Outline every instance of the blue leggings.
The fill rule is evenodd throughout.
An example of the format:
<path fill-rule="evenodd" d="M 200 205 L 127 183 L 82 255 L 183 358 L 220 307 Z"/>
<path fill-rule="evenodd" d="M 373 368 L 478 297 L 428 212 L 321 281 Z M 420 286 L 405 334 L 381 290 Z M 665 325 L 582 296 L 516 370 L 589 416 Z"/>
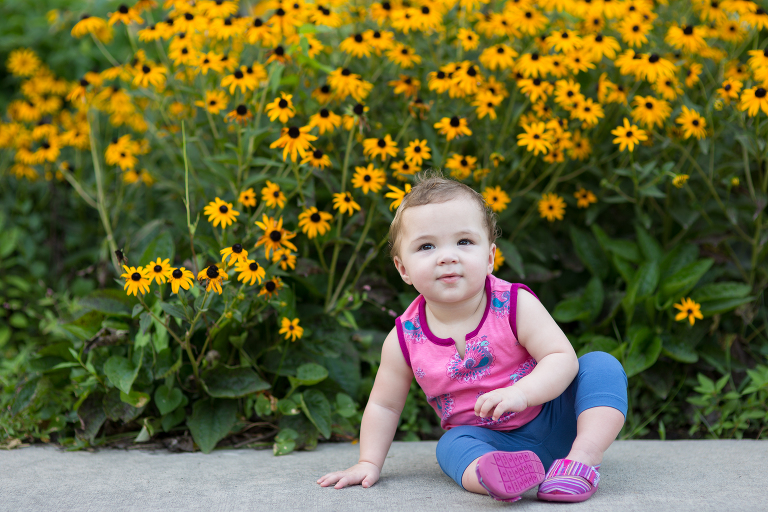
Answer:
<path fill-rule="evenodd" d="M 539 456 L 546 471 L 556 459 L 564 458 L 570 451 L 577 434 L 577 417 L 586 409 L 601 406 L 608 406 L 617 409 L 626 417 L 627 409 L 627 376 L 618 360 L 606 352 L 591 352 L 579 358 L 579 372 L 567 389 L 557 398 L 544 404 L 536 418 L 519 428 L 508 431 L 497 431 L 475 426 L 460 426 L 447 431 L 441 438 L 437 446 L 436 455 L 441 469 L 461 486 L 463 473 L 473 460 L 491 451 L 514 451 L 531 450 Z"/>

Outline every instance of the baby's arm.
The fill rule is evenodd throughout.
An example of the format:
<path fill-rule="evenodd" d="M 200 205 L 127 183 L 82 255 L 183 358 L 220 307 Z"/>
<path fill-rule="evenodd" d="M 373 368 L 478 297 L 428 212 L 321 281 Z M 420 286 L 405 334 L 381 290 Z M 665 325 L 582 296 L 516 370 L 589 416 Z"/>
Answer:
<path fill-rule="evenodd" d="M 568 339 L 540 301 L 527 291 L 519 288 L 517 302 L 517 328 L 518 340 L 538 363 L 533 371 L 509 387 L 497 389 L 479 397 L 475 406 L 475 413 L 481 417 L 493 416 L 494 421 L 507 411 L 519 412 L 527 408 L 545 403 L 559 396 L 570 384 L 578 372 L 578 359 Z"/>
<path fill-rule="evenodd" d="M 349 485 L 356 485 L 362 483 L 363 487 L 369 487 L 377 481 L 395 433 L 400 415 L 404 406 L 413 376 L 411 369 L 405 362 L 399 343 L 396 328 L 389 333 L 383 344 L 381 362 L 362 420 L 360 438 L 360 456 L 358 464 L 345 470 L 327 474 L 316 481 L 323 487 L 335 484 L 335 488 L 339 489 Z"/>

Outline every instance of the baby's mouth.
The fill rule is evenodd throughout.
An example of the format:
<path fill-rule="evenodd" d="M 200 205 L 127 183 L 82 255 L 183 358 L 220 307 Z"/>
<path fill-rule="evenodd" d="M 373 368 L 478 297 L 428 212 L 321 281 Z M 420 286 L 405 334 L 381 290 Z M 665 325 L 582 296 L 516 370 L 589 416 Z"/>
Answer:
<path fill-rule="evenodd" d="M 450 273 L 448 274 L 444 274 L 439 277 L 438 280 L 443 281 L 441 282 L 452 283 L 457 281 L 462 277 L 459 275 L 454 273 Z"/>

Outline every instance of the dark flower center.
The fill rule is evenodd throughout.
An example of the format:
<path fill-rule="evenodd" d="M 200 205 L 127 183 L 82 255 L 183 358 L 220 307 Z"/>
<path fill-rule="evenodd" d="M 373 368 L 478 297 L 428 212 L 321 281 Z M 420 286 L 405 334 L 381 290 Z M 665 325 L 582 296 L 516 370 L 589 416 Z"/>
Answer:
<path fill-rule="evenodd" d="M 602 34 L 599 34 L 595 36 L 595 42 L 601 42 L 603 41 L 603 37 Z"/>
<path fill-rule="evenodd" d="M 467 75 L 473 77 L 477 75 L 477 72 L 474 66 L 470 66 L 467 71 Z"/>
<path fill-rule="evenodd" d="M 401 53 L 403 55 L 408 55 L 409 52 L 408 48 L 402 48 Z"/>
<path fill-rule="evenodd" d="M 279 197 L 281 192 L 278 190 L 277 190 L 273 192 L 273 197 L 277 198 Z"/>
<path fill-rule="evenodd" d="M 691 315 L 693 314 L 693 310 L 689 308 L 689 309 L 686 310 L 687 315 Z"/>
<path fill-rule="evenodd" d="M 430 9 L 426 6 L 425 6 L 421 9 L 423 14 L 428 15 L 430 13 Z"/>
<path fill-rule="evenodd" d="M 693 33 L 693 27 L 687 24 L 683 30 L 683 33 L 686 35 L 692 35 Z"/>
<path fill-rule="evenodd" d="M 146 65 L 143 65 L 142 68 L 142 72 L 146 74 L 150 72 L 151 69 Z"/>
<path fill-rule="evenodd" d="M 525 17 L 529 19 L 531 19 L 533 15 L 532 16 L 532 12 L 528 11 L 526 12 L 525 13 Z"/>
<path fill-rule="evenodd" d="M 142 276 L 141 275 L 140 273 L 136 272 L 131 275 L 131 279 L 134 281 L 140 281 Z"/>
<path fill-rule="evenodd" d="M 281 46 L 277 46 L 274 51 L 274 53 L 280 57 L 282 57 L 283 56 L 285 52 L 283 47 Z"/>
<path fill-rule="evenodd" d="M 439 79 L 444 79 L 445 77 L 445 73 L 442 71 L 438 71 L 436 77 Z"/>
<path fill-rule="evenodd" d="M 155 265 L 153 271 L 154 269 L 154 272 L 158 273 L 162 271 L 162 266 L 160 265 Z"/>
<path fill-rule="evenodd" d="M 226 18 L 224 22 L 224 25 L 229 26 L 233 25 L 232 24 L 232 19 L 230 18 Z"/>
<path fill-rule="evenodd" d="M 364 181 L 369 182 L 371 181 L 372 177 L 369 175 L 365 175 L 363 178 Z"/>
<path fill-rule="evenodd" d="M 695 118 L 692 122 L 692 123 L 694 126 L 698 126 L 699 125 L 699 121 L 696 119 Z"/>
<path fill-rule="evenodd" d="M 635 32 L 639 32 L 640 28 L 638 25 L 634 25 L 633 27 L 632 25 L 632 31 Z"/>
<path fill-rule="evenodd" d="M 225 205 L 221 205 L 219 209 L 220 212 L 224 214 L 226 214 L 228 211 L 228 207 Z"/>
<path fill-rule="evenodd" d="M 646 108 L 652 110 L 653 108 L 653 103 L 651 102 L 646 102 L 645 105 Z"/>
<path fill-rule="evenodd" d="M 242 245 L 238 243 L 239 244 L 234 244 L 232 247 L 232 251 L 237 254 L 241 253 L 243 249 Z"/>
<path fill-rule="evenodd" d="M 172 276 L 175 279 L 179 279 L 183 276 L 183 272 L 181 270 L 177 269 L 173 271 Z"/>
<path fill-rule="evenodd" d="M 320 112 L 320 116 L 324 118 L 330 117 L 329 116 L 329 111 L 326 109 L 322 109 Z"/>
<path fill-rule="evenodd" d="M 206 271 L 206 275 L 211 279 L 215 279 L 219 276 L 219 272 L 217 266 L 215 265 L 211 265 Z"/>
<path fill-rule="evenodd" d="M 80 80 L 80 85 L 83 87 L 85 87 L 89 85 L 89 82 L 84 78 Z"/>
<path fill-rule="evenodd" d="M 271 293 L 272 292 L 276 289 L 276 283 L 272 281 L 268 281 L 265 285 L 266 290 Z"/>
<path fill-rule="evenodd" d="M 377 142 L 378 147 L 383 148 L 387 145 L 385 140 L 383 139 L 379 139 Z"/>
<path fill-rule="evenodd" d="M 364 112 L 364 105 L 357 103 L 353 109 L 354 114 L 360 116 L 358 115 L 362 115 Z"/>
<path fill-rule="evenodd" d="M 282 235 L 281 231 L 275 230 L 274 230 L 270 232 L 269 237 L 273 242 L 279 242 L 281 239 Z"/>
<path fill-rule="evenodd" d="M 405 78 L 404 83 L 407 85 L 411 85 L 412 81 L 412 79 L 410 77 L 406 79 Z"/>
<path fill-rule="evenodd" d="M 450 120 L 450 125 L 453 127 L 459 127 L 460 125 L 460 120 L 457 116 L 453 116 Z"/>
<path fill-rule="evenodd" d="M 129 10 L 127 6 L 123 4 L 119 6 L 118 11 L 122 14 L 127 14 Z"/>
<path fill-rule="evenodd" d="M 533 138 L 538 140 L 541 137 L 537 134 L 535 134 L 534 133 Z"/>
<path fill-rule="evenodd" d="M 287 107 L 288 105 L 287 101 L 284 99 L 280 99 L 278 103 L 279 108 L 283 109 Z"/>
<path fill-rule="evenodd" d="M 239 116 L 243 116 L 247 114 L 248 110 L 246 106 L 244 105 L 239 105 L 236 110 L 236 111 Z"/>
<path fill-rule="evenodd" d="M 260 265 L 256 262 L 253 262 L 249 264 L 249 270 L 254 272 L 258 270 L 259 266 Z"/>
<path fill-rule="evenodd" d="M 330 89 L 329 85 L 326 84 L 321 87 L 321 92 L 325 94 L 328 94 L 330 91 Z"/>
<path fill-rule="evenodd" d="M 190 13 L 186 13 L 185 15 L 185 19 L 188 21 L 190 21 L 194 19 L 194 15 L 193 15 Z"/>
<path fill-rule="evenodd" d="M 288 130 L 288 134 L 291 138 L 295 139 L 299 137 L 300 135 L 300 129 L 297 127 L 290 127 Z"/>
<path fill-rule="evenodd" d="M 183 48 L 181 52 L 181 53 L 185 55 L 189 53 L 188 49 L 187 48 Z"/>
<path fill-rule="evenodd" d="M 649 63 L 655 63 L 659 61 L 659 57 L 656 53 L 650 55 L 649 60 L 648 58 Z"/>
<path fill-rule="evenodd" d="M 253 23 L 254 27 L 260 27 L 263 25 L 263 21 L 259 18 L 255 18 Z"/>
<path fill-rule="evenodd" d="M 355 34 L 354 38 L 355 42 L 359 43 L 363 42 L 363 38 L 361 34 Z"/>
<path fill-rule="evenodd" d="M 633 136 L 633 132 L 630 130 L 628 130 L 625 135 L 627 137 L 631 137 Z"/>
<path fill-rule="evenodd" d="M 381 33 L 379 31 L 375 31 L 373 34 L 373 37 L 376 39 L 380 39 L 381 37 Z"/>
<path fill-rule="evenodd" d="M 341 75 L 344 76 L 348 76 L 352 73 L 351 72 L 348 68 L 344 68 L 343 70 L 342 68 Z"/>
<path fill-rule="evenodd" d="M 755 92 L 755 97 L 758 98 L 762 98 L 766 97 L 766 89 L 762 87 L 759 87 Z"/>
<path fill-rule="evenodd" d="M 344 198 L 344 201 L 350 203 L 352 199 L 350 195 L 348 194 L 346 194 Z"/>
<path fill-rule="evenodd" d="M 462 167 L 466 167 L 468 164 L 467 160 L 466 159 L 462 159 L 460 162 L 460 164 Z"/>
<path fill-rule="evenodd" d="M 319 159 L 322 158 L 323 154 L 323 153 L 321 150 L 317 149 L 313 151 L 313 156 L 315 159 Z"/>
<path fill-rule="evenodd" d="M 310 219 L 313 223 L 318 223 L 321 221 L 321 217 L 319 213 L 316 212 L 316 213 L 311 214 Z"/>
<path fill-rule="evenodd" d="M 244 76 L 242 72 L 243 71 L 238 70 L 236 72 L 235 70 L 234 77 L 239 80 L 243 78 Z"/>
<path fill-rule="evenodd" d="M 417 145 L 413 147 L 413 151 L 416 153 L 420 153 L 421 151 L 421 147 Z"/>

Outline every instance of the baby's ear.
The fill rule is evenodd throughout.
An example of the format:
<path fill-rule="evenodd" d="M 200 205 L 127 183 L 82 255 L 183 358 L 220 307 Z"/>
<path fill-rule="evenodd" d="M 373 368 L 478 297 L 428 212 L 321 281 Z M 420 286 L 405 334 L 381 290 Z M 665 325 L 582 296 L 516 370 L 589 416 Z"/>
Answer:
<path fill-rule="evenodd" d="M 490 248 L 489 261 L 487 272 L 487 274 L 492 274 L 494 269 L 495 254 L 497 249 L 495 243 L 492 243 Z"/>
<path fill-rule="evenodd" d="M 393 260 L 396 268 L 398 271 L 401 277 L 406 284 L 413 285 L 407 271 L 402 261 L 399 256 L 395 256 Z"/>

